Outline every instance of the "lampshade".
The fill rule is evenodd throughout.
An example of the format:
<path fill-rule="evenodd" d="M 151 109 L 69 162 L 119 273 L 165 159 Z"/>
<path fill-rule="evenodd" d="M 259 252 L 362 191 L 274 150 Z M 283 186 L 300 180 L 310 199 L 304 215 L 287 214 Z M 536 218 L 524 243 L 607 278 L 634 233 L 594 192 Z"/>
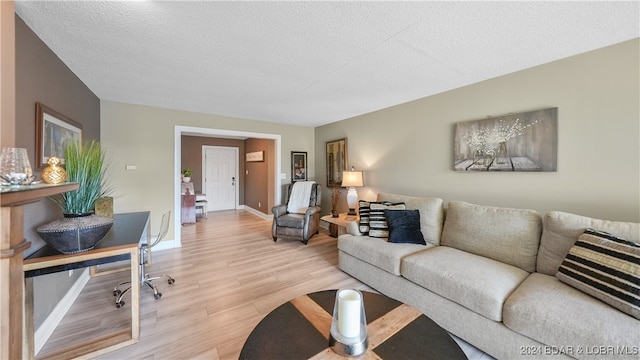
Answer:
<path fill-rule="evenodd" d="M 349 210 L 347 215 L 356 215 L 356 208 L 358 199 L 357 192 L 355 187 L 359 187 L 363 186 L 363 173 L 360 171 L 355 171 L 355 167 L 352 167 L 351 171 L 343 171 L 343 176 L 342 187 L 348 187 L 347 200 Z"/>
<path fill-rule="evenodd" d="M 343 171 L 343 176 L 342 187 L 359 187 L 363 186 L 363 173 L 360 171 Z"/>

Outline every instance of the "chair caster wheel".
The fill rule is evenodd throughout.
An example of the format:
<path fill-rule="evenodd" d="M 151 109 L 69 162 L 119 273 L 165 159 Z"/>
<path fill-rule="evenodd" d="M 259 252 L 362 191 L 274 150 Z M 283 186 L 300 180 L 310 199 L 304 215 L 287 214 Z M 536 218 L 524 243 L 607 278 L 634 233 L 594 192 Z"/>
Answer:
<path fill-rule="evenodd" d="M 162 294 L 160 293 L 156 293 L 158 294 L 154 294 L 154 297 L 156 300 L 161 298 L 162 296 Z"/>
<path fill-rule="evenodd" d="M 121 302 L 116 303 L 116 308 L 120 308 L 124 306 L 125 304 L 125 302 L 123 301 L 119 301 Z"/>
<path fill-rule="evenodd" d="M 121 291 L 119 290 L 114 290 L 113 292 L 113 296 L 119 296 L 121 293 Z"/>
<path fill-rule="evenodd" d="M 168 284 L 170 285 L 174 283 L 176 281 L 173 279 L 168 279 Z"/>

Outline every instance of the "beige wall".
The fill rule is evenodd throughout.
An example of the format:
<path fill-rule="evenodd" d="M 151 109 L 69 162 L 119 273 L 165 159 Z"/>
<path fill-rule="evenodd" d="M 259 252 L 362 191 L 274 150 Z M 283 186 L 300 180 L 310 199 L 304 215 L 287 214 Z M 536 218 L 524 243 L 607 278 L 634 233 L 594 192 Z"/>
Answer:
<path fill-rule="evenodd" d="M 111 163 L 111 177 L 115 189 L 114 212 L 142 211 L 147 210 L 152 211 L 151 220 L 151 233 L 157 232 L 160 222 L 161 214 L 168 210 L 174 210 L 174 179 L 180 175 L 174 172 L 175 164 L 175 148 L 174 139 L 176 126 L 228 130 L 281 135 L 281 168 L 276 173 L 286 173 L 286 179 L 280 180 L 283 185 L 291 181 L 290 166 L 290 151 L 313 151 L 314 133 L 313 128 L 286 125 L 220 116 L 203 114 L 121 103 L 103 100 L 101 104 L 101 142 L 108 152 Z M 177 239 L 179 235 L 172 223 L 167 240 Z M 129 171 L 124 168 L 127 164 L 136 165 L 137 170 Z M 314 169 L 316 165 L 310 162 L 310 169 Z M 315 173 L 310 173 L 311 180 L 315 177 Z"/>
<path fill-rule="evenodd" d="M 559 210 L 610 220 L 640 221 L 639 196 L 640 172 L 640 126 L 639 55 L 640 39 L 616 45 L 378 111 L 317 128 L 315 150 L 316 174 L 323 174 L 325 166 L 324 145 L 327 140 L 348 137 L 348 165 L 364 170 L 365 187 L 358 190 L 360 198 L 374 199 L 378 192 L 440 197 L 446 201 L 460 200 L 489 205 L 529 208 L 545 213 L 550 210 Z M 453 170 L 453 132 L 455 122 L 472 120 L 558 106 L 558 171 L 537 173 L 461 173 Z M 324 214 L 330 210 L 329 193 L 325 192 L 323 202 Z M 346 208 L 343 191 L 341 205 Z M 319 176 L 324 185 L 327 180 Z"/>

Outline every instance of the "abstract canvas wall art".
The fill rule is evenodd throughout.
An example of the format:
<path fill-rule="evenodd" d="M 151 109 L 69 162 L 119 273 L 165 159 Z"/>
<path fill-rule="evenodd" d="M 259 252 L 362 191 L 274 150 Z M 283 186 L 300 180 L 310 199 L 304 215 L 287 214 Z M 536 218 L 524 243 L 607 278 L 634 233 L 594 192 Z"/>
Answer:
<path fill-rule="evenodd" d="M 557 171 L 557 132 L 558 128 L 557 121 L 558 107 L 507 115 L 480 120 L 460 122 L 455 125 L 454 148 L 454 170 L 459 171 L 545 171 L 550 172 Z"/>

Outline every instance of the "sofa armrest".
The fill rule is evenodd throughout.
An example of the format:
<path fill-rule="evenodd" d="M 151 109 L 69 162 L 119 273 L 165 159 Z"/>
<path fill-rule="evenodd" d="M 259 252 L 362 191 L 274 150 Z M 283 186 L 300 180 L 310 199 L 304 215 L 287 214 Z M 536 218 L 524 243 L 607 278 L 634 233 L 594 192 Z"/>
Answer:
<path fill-rule="evenodd" d="M 351 235 L 358 236 L 364 235 L 359 231 L 359 225 L 357 221 L 351 221 L 353 222 L 349 222 L 346 228 L 346 232 Z"/>

